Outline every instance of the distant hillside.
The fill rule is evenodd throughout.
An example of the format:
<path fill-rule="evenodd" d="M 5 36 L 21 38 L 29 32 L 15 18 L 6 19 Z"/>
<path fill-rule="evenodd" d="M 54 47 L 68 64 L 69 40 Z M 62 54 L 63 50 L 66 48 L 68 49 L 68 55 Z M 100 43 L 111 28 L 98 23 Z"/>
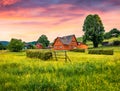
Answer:
<path fill-rule="evenodd" d="M 31 41 L 33 42 L 28 42 L 28 44 L 34 45 L 38 42 L 35 41 Z"/>
<path fill-rule="evenodd" d="M 118 37 L 114 37 L 107 39 L 104 40 L 104 42 L 107 41 L 112 42 L 116 40 L 119 40 L 120 42 L 120 36 Z"/>
<path fill-rule="evenodd" d="M 104 39 L 104 41 L 107 41 L 112 42 L 116 40 L 119 40 L 120 42 L 120 36 L 116 37 L 113 37 L 108 39 Z M 82 42 L 83 40 L 83 38 L 82 37 L 78 37 L 77 40 L 78 42 Z M 91 41 L 86 41 L 89 42 Z"/>
<path fill-rule="evenodd" d="M 10 43 L 7 41 L 0 41 L 0 43 L 6 46 Z"/>

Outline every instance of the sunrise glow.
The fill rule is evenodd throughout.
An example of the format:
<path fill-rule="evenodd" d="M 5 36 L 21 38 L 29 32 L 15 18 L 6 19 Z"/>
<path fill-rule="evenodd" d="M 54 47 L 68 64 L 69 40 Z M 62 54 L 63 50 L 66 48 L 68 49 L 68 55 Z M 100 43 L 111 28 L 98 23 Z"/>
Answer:
<path fill-rule="evenodd" d="M 114 28 L 120 29 L 120 0 L 0 0 L 0 42 L 1 40 L 5 40 L 9 41 L 12 38 L 18 38 L 28 42 L 29 41 L 37 40 L 39 36 L 43 34 L 47 35 L 49 39 L 51 42 L 58 36 L 62 36 L 67 35 L 74 34 L 78 37 L 82 36 L 83 34 L 82 28 L 84 21 L 84 20 L 88 14 L 99 14 L 104 25 L 106 31 L 110 31 L 113 27 Z"/>

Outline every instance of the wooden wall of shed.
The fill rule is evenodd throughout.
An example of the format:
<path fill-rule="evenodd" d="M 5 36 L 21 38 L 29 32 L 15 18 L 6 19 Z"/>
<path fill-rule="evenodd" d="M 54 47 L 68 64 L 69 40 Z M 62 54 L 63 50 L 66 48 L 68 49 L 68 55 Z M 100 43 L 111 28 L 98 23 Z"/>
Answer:
<path fill-rule="evenodd" d="M 79 44 L 78 44 L 77 48 L 84 49 L 88 49 L 88 46 L 82 43 L 81 43 Z"/>

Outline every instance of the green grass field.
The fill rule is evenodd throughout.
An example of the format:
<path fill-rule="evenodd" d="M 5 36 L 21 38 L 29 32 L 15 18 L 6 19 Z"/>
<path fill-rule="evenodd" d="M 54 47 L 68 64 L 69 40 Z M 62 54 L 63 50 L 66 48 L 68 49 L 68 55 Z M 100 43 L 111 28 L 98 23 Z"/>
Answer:
<path fill-rule="evenodd" d="M 112 47 L 112 50 L 113 48 L 115 52 L 114 55 L 93 55 L 85 53 L 71 52 L 67 53 L 70 58 L 73 62 L 65 62 L 64 60 L 60 60 L 56 61 L 53 59 L 47 61 L 43 61 L 39 59 L 31 59 L 26 57 L 26 53 L 22 52 L 14 53 L 6 51 L 0 51 L 0 91 L 120 91 L 120 47 Z M 111 47 L 107 47 L 108 48 L 103 47 L 102 49 L 111 49 L 111 48 Z"/>

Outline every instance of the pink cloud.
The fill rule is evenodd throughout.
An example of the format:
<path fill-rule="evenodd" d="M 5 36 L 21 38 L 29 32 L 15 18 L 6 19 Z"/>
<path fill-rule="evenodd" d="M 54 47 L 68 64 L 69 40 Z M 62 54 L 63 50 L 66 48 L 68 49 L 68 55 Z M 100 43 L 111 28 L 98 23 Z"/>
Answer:
<path fill-rule="evenodd" d="M 15 4 L 16 3 L 20 1 L 21 0 L 1 0 L 0 3 L 0 5 L 4 6 L 9 5 Z"/>
<path fill-rule="evenodd" d="M 75 34 L 78 37 L 83 35 L 82 27 L 85 19 L 88 14 L 99 14 L 102 20 L 106 31 L 108 31 L 114 27 L 120 29 L 119 23 L 120 25 L 120 21 L 119 14 L 120 16 L 120 11 L 117 10 L 104 12 L 105 11 L 97 10 L 86 10 L 82 8 L 74 8 L 74 5 L 68 4 L 59 4 L 61 5 L 54 4 L 56 5 L 51 5 L 47 7 L 33 7 L 27 8 L 19 7 L 16 9 L 15 7 L 11 7 L 13 8 L 9 10 L 1 10 L 0 13 L 0 34 L 4 35 L 5 36 L 1 36 L 1 39 L 5 40 L 9 39 L 13 37 L 18 38 L 20 38 L 26 41 L 38 40 L 36 39 L 42 34 L 46 34 L 52 42 L 57 36 L 62 36 L 71 34 Z M 2 2 L 4 1 L 4 4 L 2 5 L 10 5 L 19 2 L 20 0 L 2 0 Z M 8 3 L 5 3 L 6 2 Z M 6 36 L 8 37 L 5 37 Z"/>

